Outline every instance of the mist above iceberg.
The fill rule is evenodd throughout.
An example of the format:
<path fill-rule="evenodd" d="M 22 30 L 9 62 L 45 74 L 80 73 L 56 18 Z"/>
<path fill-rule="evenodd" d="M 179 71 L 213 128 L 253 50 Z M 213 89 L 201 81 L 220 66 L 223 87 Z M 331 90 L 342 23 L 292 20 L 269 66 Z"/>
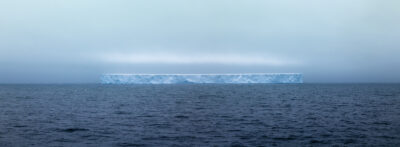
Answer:
<path fill-rule="evenodd" d="M 101 83 L 106 84 L 171 84 L 194 83 L 303 83 L 303 78 L 302 74 L 296 73 L 258 73 L 256 74 L 104 74 L 101 78 Z"/>

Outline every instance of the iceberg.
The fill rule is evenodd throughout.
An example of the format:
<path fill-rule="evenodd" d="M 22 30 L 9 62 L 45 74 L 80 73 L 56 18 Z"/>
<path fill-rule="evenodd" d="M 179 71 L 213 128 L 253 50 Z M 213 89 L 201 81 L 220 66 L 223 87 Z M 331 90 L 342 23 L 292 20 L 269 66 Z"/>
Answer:
<path fill-rule="evenodd" d="M 196 83 L 200 83 L 204 84 L 209 83 L 262 83 L 303 83 L 303 78 L 302 74 L 296 73 L 257 73 L 253 74 L 106 74 L 102 75 L 101 79 L 101 83 L 106 84 L 173 84 Z"/>

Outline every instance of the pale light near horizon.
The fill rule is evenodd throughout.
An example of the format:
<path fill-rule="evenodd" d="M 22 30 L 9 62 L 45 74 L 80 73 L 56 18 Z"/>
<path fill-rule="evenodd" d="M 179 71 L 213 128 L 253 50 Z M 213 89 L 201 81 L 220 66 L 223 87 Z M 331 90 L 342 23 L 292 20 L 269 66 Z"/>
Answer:
<path fill-rule="evenodd" d="M 194 54 L 190 55 L 184 54 L 158 53 L 154 54 L 146 53 L 131 53 L 127 54 L 121 53 L 108 53 L 106 54 L 102 54 L 99 56 L 101 61 L 109 63 L 128 64 L 210 64 L 233 65 L 253 65 L 276 66 L 299 65 L 304 64 L 300 61 L 273 56 L 248 55 L 232 54 Z"/>

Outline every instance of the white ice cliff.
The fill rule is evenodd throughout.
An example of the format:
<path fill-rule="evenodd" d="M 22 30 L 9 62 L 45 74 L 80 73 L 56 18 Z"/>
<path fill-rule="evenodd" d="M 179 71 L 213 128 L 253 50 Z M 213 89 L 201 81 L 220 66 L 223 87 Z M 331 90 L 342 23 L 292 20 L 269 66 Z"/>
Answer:
<path fill-rule="evenodd" d="M 101 83 L 106 84 L 168 84 L 191 83 L 303 83 L 303 79 L 302 74 L 296 73 L 257 73 L 255 74 L 104 74 L 101 78 Z"/>

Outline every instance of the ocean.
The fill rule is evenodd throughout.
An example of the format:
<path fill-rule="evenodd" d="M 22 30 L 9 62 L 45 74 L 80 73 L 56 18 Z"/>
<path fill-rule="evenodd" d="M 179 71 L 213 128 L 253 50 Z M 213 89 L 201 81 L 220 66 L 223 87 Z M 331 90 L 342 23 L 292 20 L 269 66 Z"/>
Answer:
<path fill-rule="evenodd" d="M 36 146 L 40 147 L 47 146 L 114 146 L 118 147 L 133 146 L 400 146 L 400 84 L 198 84 L 132 85 L 72 84 L 49 84 L 7 85 L 0 85 L 0 147 Z"/>

